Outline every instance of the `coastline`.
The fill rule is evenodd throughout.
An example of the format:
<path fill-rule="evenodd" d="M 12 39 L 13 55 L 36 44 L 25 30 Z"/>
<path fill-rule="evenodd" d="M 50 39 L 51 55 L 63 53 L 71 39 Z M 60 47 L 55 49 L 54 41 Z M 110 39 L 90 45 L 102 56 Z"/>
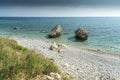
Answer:
<path fill-rule="evenodd" d="M 10 38 L 17 41 L 19 45 L 21 45 L 29 49 L 34 50 L 38 52 L 40 52 L 45 56 L 51 59 L 53 59 L 60 69 L 61 71 L 66 73 L 78 79 L 79 80 L 99 80 L 103 79 L 108 80 L 119 80 L 120 78 L 120 60 L 120 56 L 116 55 L 109 54 L 104 52 L 95 50 L 89 49 L 80 48 L 69 45 L 66 45 L 62 50 L 60 53 L 53 51 L 52 51 L 48 48 L 54 43 L 48 40 L 42 40 L 32 39 L 14 38 Z"/>

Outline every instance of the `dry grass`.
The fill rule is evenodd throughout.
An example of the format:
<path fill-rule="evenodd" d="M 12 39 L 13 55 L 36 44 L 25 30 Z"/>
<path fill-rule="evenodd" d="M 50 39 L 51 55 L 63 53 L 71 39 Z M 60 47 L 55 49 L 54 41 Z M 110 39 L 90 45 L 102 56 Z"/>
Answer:
<path fill-rule="evenodd" d="M 44 57 L 43 55 L 37 54 L 33 51 L 28 50 L 28 49 L 18 45 L 16 41 L 1 37 L 0 38 L 0 80 L 32 80 L 36 78 L 38 76 L 42 76 L 38 78 L 42 78 L 39 80 L 43 80 L 43 75 L 49 75 L 50 72 L 53 72 L 61 74 L 62 78 L 62 80 L 72 80 L 71 77 L 65 74 L 63 75 L 59 70 L 57 66 L 50 60 Z"/>
<path fill-rule="evenodd" d="M 18 45 L 16 41 L 4 38 L 1 38 L 0 36 L 0 80 L 21 80 L 23 78 L 26 80 L 31 79 L 37 76 L 38 75 L 49 74 L 51 72 L 55 72 L 60 73 L 60 72 L 55 64 L 46 58 L 45 58 L 41 55 L 36 54 L 34 51 L 31 51 L 23 47 Z"/>

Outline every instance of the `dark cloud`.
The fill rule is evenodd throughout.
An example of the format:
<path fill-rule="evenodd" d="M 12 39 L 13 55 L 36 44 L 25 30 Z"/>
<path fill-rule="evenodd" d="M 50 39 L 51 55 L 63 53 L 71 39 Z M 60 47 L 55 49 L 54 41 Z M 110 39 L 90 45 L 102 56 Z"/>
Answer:
<path fill-rule="evenodd" d="M 26 6 L 81 6 L 79 5 L 88 6 L 104 6 L 102 5 L 107 6 L 119 6 L 120 2 L 120 0 L 0 0 L 0 5 L 2 6 L 7 5 L 11 6 L 9 5 L 13 6 L 13 5 L 17 6 L 15 5 Z"/>

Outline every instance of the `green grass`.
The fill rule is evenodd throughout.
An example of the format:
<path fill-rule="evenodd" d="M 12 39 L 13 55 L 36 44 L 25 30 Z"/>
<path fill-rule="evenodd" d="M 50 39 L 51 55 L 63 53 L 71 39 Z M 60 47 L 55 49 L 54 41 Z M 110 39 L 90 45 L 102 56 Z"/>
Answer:
<path fill-rule="evenodd" d="M 49 74 L 51 72 L 56 72 L 60 74 L 61 74 L 61 73 L 55 64 L 51 61 L 43 56 L 39 54 L 37 54 L 33 51 L 28 50 L 28 49 L 18 45 L 16 41 L 5 38 L 0 37 L 0 80 L 29 80 L 34 78 L 38 75 L 42 75 Z M 63 76 L 63 80 L 69 80 L 64 77 Z"/>

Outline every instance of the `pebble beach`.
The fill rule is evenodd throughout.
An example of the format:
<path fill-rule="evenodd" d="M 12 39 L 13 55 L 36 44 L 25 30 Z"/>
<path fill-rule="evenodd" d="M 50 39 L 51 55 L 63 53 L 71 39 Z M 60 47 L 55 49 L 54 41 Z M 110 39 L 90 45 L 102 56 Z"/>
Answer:
<path fill-rule="evenodd" d="M 50 51 L 50 46 L 54 43 L 50 41 L 46 39 L 46 40 L 35 39 L 19 38 L 11 38 L 17 41 L 19 45 L 21 45 L 31 50 L 35 50 L 37 53 L 41 53 L 42 54 L 46 57 L 54 60 L 54 61 L 62 72 L 66 73 L 70 75 L 78 80 L 120 80 L 120 56 L 116 55 L 108 54 L 104 54 L 106 53 L 95 50 L 91 50 L 85 49 L 78 47 L 68 45 L 64 44 L 64 46 L 60 52 L 55 51 L 51 50 Z"/>

